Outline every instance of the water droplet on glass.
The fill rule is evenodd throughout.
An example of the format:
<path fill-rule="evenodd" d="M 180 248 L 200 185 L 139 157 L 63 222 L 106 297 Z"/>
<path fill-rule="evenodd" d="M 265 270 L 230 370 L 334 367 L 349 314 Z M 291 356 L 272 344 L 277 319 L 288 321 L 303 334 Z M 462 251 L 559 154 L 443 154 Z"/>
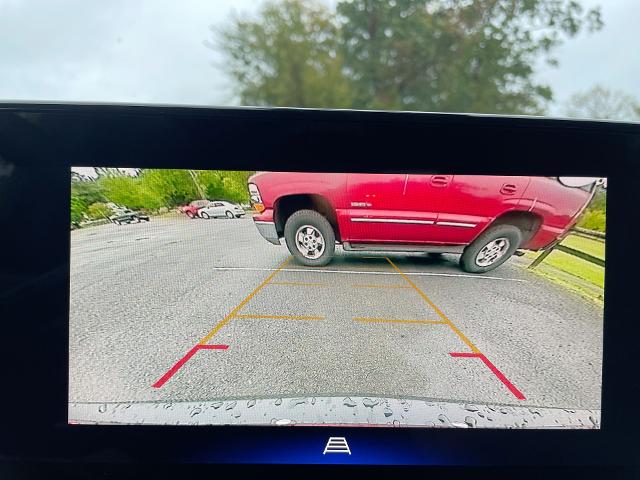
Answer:
<path fill-rule="evenodd" d="M 290 400 L 290 404 L 289 405 L 290 407 L 294 407 L 300 404 L 305 404 L 307 403 L 307 399 L 305 398 L 294 398 Z"/>
<path fill-rule="evenodd" d="M 237 401 L 233 401 L 229 403 L 228 403 L 225 408 L 226 410 L 230 410 L 234 408 L 237 404 Z"/>
<path fill-rule="evenodd" d="M 280 420 L 276 420 L 275 423 L 277 425 L 289 425 L 294 423 L 292 420 L 288 419 L 278 419 Z"/>
<path fill-rule="evenodd" d="M 202 411 L 202 409 L 198 407 L 196 407 L 190 412 L 190 416 L 193 417 L 201 413 Z"/>
<path fill-rule="evenodd" d="M 238 411 L 234 411 L 232 414 L 233 417 L 235 418 L 239 418 L 241 415 L 242 414 Z"/>
<path fill-rule="evenodd" d="M 392 411 L 389 407 L 385 407 L 385 410 L 384 408 L 383 412 L 386 418 L 390 416 L 394 413 Z"/>
<path fill-rule="evenodd" d="M 372 408 L 376 405 L 378 405 L 379 401 L 376 399 L 364 398 L 363 401 L 364 406 L 367 407 Z"/>
<path fill-rule="evenodd" d="M 311 400 L 311 404 L 314 405 L 315 405 L 316 401 L 316 397 L 312 397 Z"/>
<path fill-rule="evenodd" d="M 476 419 L 470 416 L 466 416 L 464 420 L 467 425 L 472 428 L 475 427 L 477 422 Z"/>
<path fill-rule="evenodd" d="M 275 401 L 275 405 L 278 406 L 282 404 L 282 399 L 280 398 Z"/>
<path fill-rule="evenodd" d="M 215 409 L 216 409 L 220 408 L 223 404 L 222 400 L 211 404 L 211 406 Z"/>
<path fill-rule="evenodd" d="M 479 409 L 477 406 L 473 405 L 466 405 L 465 404 L 464 409 L 471 412 L 475 412 L 479 410 Z"/>
<path fill-rule="evenodd" d="M 443 423 L 448 424 L 450 424 L 450 420 L 449 419 L 446 415 L 442 414 L 438 415 L 438 420 Z"/>
<path fill-rule="evenodd" d="M 590 416 L 589 415 L 589 419 L 594 426 L 597 427 L 598 427 L 598 421 L 594 418 L 596 417 Z"/>
<path fill-rule="evenodd" d="M 103 413 L 105 413 L 107 409 L 107 405 L 105 404 L 101 404 L 98 408 L 98 412 Z"/>
<path fill-rule="evenodd" d="M 394 426 L 400 426 L 400 421 L 398 420 L 394 420 L 393 423 Z"/>
<path fill-rule="evenodd" d="M 250 408 L 256 405 L 256 400 L 254 399 L 252 399 L 247 402 L 247 408 Z"/>
<path fill-rule="evenodd" d="M 500 413 L 505 414 L 509 413 L 507 412 L 509 411 L 505 408 L 501 408 L 500 411 Z"/>
<path fill-rule="evenodd" d="M 350 397 L 346 397 L 345 399 L 344 397 L 343 404 L 346 406 L 350 407 L 354 407 L 356 406 L 356 402 L 353 401 Z"/>

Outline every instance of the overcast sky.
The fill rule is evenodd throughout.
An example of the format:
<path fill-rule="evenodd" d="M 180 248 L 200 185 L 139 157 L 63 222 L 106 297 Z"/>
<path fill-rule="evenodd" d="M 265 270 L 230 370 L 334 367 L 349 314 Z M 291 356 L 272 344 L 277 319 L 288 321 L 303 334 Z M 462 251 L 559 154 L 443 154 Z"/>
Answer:
<path fill-rule="evenodd" d="M 254 13 L 261 0 L 46 0 L 0 0 L 0 100 L 39 100 L 232 105 L 237 101 L 220 64 L 220 56 L 203 45 L 203 41 L 211 37 L 209 26 L 224 24 L 232 11 Z M 598 84 L 630 93 L 640 98 L 640 55 L 637 50 L 640 43 L 640 0 L 582 0 L 585 5 L 601 4 L 605 26 L 602 31 L 591 35 L 584 34 L 567 42 L 555 53 L 561 62 L 559 68 L 542 68 L 538 77 L 552 87 L 557 101 L 551 113 L 560 115 L 562 103 L 572 94 Z"/>

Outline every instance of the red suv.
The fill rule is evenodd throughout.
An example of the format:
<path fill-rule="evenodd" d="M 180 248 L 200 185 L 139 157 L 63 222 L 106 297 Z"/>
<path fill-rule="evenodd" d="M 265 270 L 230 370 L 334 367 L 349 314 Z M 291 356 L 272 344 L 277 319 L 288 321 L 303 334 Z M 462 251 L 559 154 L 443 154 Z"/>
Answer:
<path fill-rule="evenodd" d="M 252 204 L 258 213 L 254 217 L 255 225 L 264 238 L 274 244 L 280 244 L 280 238 L 284 237 L 289 250 L 300 263 L 310 266 L 323 266 L 330 262 L 338 242 L 347 251 L 428 252 L 461 254 L 460 264 L 465 271 L 476 273 L 487 272 L 502 264 L 519 248 L 539 250 L 561 239 L 574 224 L 593 196 L 597 178 L 452 175 L 303 173 L 283 172 L 260 172 L 250 177 L 248 186 Z"/>

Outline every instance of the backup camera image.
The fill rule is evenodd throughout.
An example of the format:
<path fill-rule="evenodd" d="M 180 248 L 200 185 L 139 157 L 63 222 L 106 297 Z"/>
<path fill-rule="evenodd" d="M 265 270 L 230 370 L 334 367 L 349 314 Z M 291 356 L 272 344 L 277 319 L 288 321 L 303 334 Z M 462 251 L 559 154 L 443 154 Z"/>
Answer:
<path fill-rule="evenodd" d="M 71 168 L 71 246 L 68 423 L 93 424 L 242 425 L 326 425 L 406 427 L 587 429 L 600 428 L 607 182 L 605 178 L 420 174 L 264 172 L 87 167 Z"/>

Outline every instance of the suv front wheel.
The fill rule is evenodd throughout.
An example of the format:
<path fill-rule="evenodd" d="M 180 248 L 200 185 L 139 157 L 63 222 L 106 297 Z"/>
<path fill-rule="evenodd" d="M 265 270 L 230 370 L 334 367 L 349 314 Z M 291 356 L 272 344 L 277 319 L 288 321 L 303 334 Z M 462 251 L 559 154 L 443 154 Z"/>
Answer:
<path fill-rule="evenodd" d="M 335 251 L 335 235 L 332 227 L 325 217 L 313 210 L 299 210 L 290 216 L 285 223 L 284 234 L 286 243 L 289 250 L 299 263 L 308 266 L 323 266 L 328 264 L 331 260 Z"/>
<path fill-rule="evenodd" d="M 519 228 L 512 225 L 499 225 L 491 227 L 468 246 L 465 249 L 460 259 L 460 264 L 463 270 L 472 273 L 483 273 L 494 269 L 504 263 L 519 247 L 522 240 L 522 234 Z"/>

